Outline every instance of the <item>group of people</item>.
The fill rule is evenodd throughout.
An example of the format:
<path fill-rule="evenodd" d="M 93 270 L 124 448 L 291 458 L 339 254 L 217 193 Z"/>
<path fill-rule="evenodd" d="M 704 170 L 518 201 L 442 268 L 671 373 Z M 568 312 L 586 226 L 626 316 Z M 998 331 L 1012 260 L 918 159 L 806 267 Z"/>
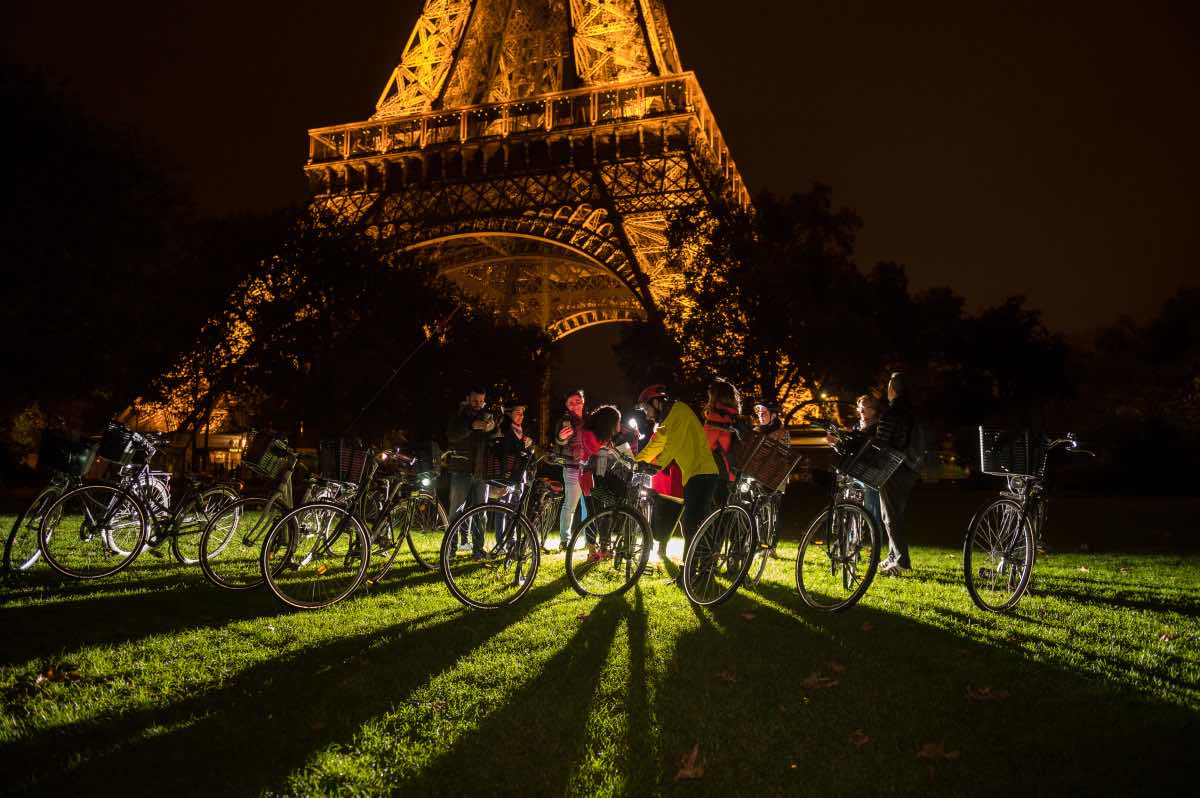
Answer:
<path fill-rule="evenodd" d="M 698 412 L 659 383 L 645 388 L 639 395 L 629 424 L 622 424 L 622 413 L 613 405 L 603 405 L 588 413 L 583 389 L 570 390 L 563 398 L 564 412 L 550 436 L 564 462 L 561 475 L 563 498 L 558 523 L 561 551 L 567 548 L 577 511 L 580 524 L 588 518 L 588 498 L 594 486 L 592 472 L 584 465 L 605 446 L 627 447 L 639 468 L 651 473 L 654 499 L 651 521 L 660 559 L 667 560 L 666 544 L 678 523 L 686 546 L 711 510 L 722 503 L 734 477 L 731 458 L 735 439 L 751 428 L 787 445 L 791 439 L 775 404 L 766 401 L 755 404 L 753 419 L 742 415 L 742 400 L 734 384 L 720 378 L 709 385 L 706 403 Z M 449 509 L 452 515 L 488 500 L 485 458 L 508 458 L 535 446 L 524 426 L 526 405 L 517 403 L 504 408 L 488 404 L 486 388 L 473 387 L 447 423 L 446 436 L 450 453 Z M 887 403 L 870 394 L 858 398 L 858 434 L 903 451 L 910 447 L 915 422 L 906 379 L 901 373 L 893 374 L 887 386 Z M 906 463 L 884 487 L 884 497 L 867 487 L 867 506 L 888 533 L 890 553 L 882 568 L 884 574 L 897 575 L 911 568 L 903 522 L 908 497 L 918 478 L 917 464 Z M 472 540 L 463 542 L 477 558 L 484 556 L 481 532 Z M 601 557 L 603 552 L 591 550 L 588 556 Z"/>

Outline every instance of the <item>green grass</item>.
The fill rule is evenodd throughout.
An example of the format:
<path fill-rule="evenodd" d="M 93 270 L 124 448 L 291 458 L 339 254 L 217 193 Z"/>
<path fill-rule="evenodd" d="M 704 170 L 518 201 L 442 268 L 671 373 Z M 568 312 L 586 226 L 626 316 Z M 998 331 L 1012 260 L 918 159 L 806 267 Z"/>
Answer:
<path fill-rule="evenodd" d="M 848 613 L 829 616 L 804 609 L 793 584 L 794 548 L 772 564 L 763 585 L 712 611 L 696 610 L 658 575 L 619 600 L 578 599 L 566 584 L 560 558 L 547 559 L 535 586 L 518 607 L 491 613 L 470 612 L 457 605 L 437 578 L 403 563 L 380 587 L 334 608 L 314 613 L 285 612 L 268 595 L 217 591 L 193 571 L 145 557 L 128 572 L 100 583 L 60 582 L 43 569 L 0 594 L 5 644 L 0 650 L 0 740 L 7 794 L 195 794 L 610 795 L 692 794 L 737 795 L 1110 793 L 1145 792 L 1178 779 L 1200 732 L 1200 559 L 1167 554 L 1061 553 L 1039 560 L 1033 590 L 1012 617 L 990 616 L 974 610 L 962 586 L 958 551 L 948 547 L 915 548 L 913 578 L 876 580 L 864 602 Z M 698 745 L 703 776 L 677 782 L 681 757 Z M 953 758 L 919 758 L 929 743 L 941 744 Z M 44 678 L 52 667 L 78 676 Z"/>

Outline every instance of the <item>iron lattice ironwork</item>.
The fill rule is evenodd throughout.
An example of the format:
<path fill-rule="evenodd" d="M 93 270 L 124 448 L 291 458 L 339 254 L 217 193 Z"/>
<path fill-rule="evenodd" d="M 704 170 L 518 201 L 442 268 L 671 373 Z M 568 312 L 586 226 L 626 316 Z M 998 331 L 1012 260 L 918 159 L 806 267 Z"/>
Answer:
<path fill-rule="evenodd" d="M 557 338 L 596 324 L 647 318 L 661 298 L 676 290 L 679 278 L 666 267 L 666 225 L 672 209 L 722 196 L 747 205 L 749 197 L 694 74 L 682 70 L 662 0 L 428 0 L 369 121 L 310 130 L 306 171 L 314 204 L 432 262 L 460 285 L 522 321 L 540 324 Z"/>

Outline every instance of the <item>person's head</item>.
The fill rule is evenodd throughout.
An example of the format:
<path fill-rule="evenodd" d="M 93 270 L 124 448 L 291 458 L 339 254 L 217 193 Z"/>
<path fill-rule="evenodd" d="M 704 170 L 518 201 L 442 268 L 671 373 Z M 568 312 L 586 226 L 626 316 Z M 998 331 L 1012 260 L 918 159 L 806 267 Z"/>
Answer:
<path fill-rule="evenodd" d="M 879 398 L 872 394 L 865 394 L 857 397 L 856 409 L 861 422 L 861 427 L 866 428 L 872 426 L 877 422 L 882 411 L 881 402 Z"/>
<path fill-rule="evenodd" d="M 574 389 L 566 393 L 564 398 L 565 406 L 569 413 L 575 416 L 582 416 L 584 410 L 585 400 L 584 390 L 580 389 Z"/>
<path fill-rule="evenodd" d="M 754 410 L 760 426 L 765 426 L 773 422 L 778 414 L 777 407 L 771 403 L 759 403 L 754 406 Z"/>
<path fill-rule="evenodd" d="M 708 398 L 707 409 L 711 410 L 719 406 L 732 409 L 733 413 L 740 413 L 741 409 L 740 397 L 734 385 L 723 379 L 718 379 L 710 384 L 708 391 Z"/>
<path fill-rule="evenodd" d="M 468 390 L 466 401 L 470 408 L 477 411 L 483 409 L 486 403 L 486 389 L 479 386 L 474 386 Z"/>
<path fill-rule="evenodd" d="M 909 398 L 910 392 L 909 380 L 904 372 L 893 372 L 888 382 L 887 391 L 888 401 L 893 402 L 900 397 Z"/>
<path fill-rule="evenodd" d="M 508 408 L 507 414 L 512 423 L 518 426 L 522 425 L 526 409 L 526 405 L 522 404 L 516 404 Z"/>
<path fill-rule="evenodd" d="M 605 443 L 611 441 L 616 434 L 620 426 L 621 416 L 620 412 L 616 407 L 609 405 L 604 405 L 593 411 L 585 421 L 584 427 L 592 432 L 600 442 Z"/>
<path fill-rule="evenodd" d="M 654 384 L 646 388 L 639 394 L 638 404 L 650 422 L 660 421 L 665 415 L 664 411 L 669 400 L 669 392 L 664 384 Z"/>

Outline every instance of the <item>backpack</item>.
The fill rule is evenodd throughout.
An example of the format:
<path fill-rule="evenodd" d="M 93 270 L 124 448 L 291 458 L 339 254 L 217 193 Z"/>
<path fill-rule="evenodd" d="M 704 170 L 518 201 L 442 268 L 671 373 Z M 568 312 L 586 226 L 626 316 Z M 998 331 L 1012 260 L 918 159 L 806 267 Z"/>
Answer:
<path fill-rule="evenodd" d="M 930 438 L 928 429 L 922 418 L 914 417 L 907 444 L 904 451 L 905 464 L 914 471 L 920 472 L 925 456 L 929 449 L 929 442 Z"/>

